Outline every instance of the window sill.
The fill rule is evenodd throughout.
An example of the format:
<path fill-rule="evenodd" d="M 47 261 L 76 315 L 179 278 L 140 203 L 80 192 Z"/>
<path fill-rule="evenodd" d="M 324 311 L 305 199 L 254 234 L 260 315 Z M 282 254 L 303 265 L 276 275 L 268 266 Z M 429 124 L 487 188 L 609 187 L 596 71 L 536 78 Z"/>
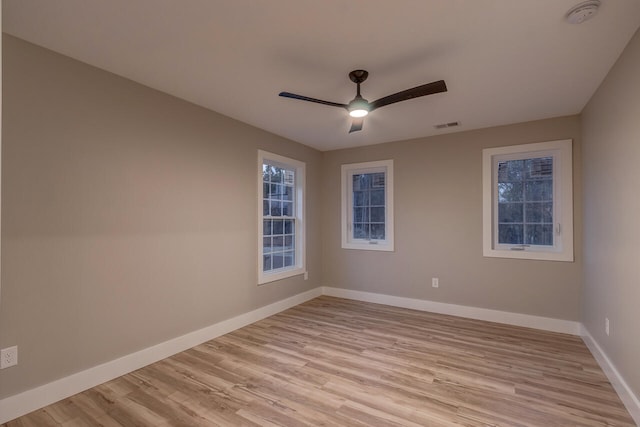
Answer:
<path fill-rule="evenodd" d="M 379 251 L 383 251 L 392 252 L 394 251 L 394 247 L 392 243 L 379 243 L 375 244 L 369 243 L 347 243 L 343 242 L 342 247 L 344 249 L 358 250 Z"/>
<path fill-rule="evenodd" d="M 269 283 L 276 281 L 282 280 L 291 277 L 305 274 L 305 269 L 301 267 L 301 268 L 292 269 L 288 270 L 277 271 L 272 273 L 263 273 L 259 275 L 258 285 Z"/>
<path fill-rule="evenodd" d="M 485 248 L 483 252 L 483 257 L 491 257 L 502 258 L 519 259 L 538 260 L 551 261 L 572 262 L 574 261 L 574 257 L 573 253 L 568 251 L 564 252 L 546 252 L 538 251 L 516 250 L 498 250 Z"/>

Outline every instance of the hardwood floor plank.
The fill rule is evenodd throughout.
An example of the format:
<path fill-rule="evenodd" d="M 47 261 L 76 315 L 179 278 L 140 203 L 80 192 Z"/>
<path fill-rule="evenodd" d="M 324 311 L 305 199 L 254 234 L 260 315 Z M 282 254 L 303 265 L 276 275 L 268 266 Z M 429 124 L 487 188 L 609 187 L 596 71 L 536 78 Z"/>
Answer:
<path fill-rule="evenodd" d="M 471 426 L 634 426 L 633 421 L 580 337 L 330 297 L 320 297 L 295 307 L 7 423 L 3 427 L 30 426 L 46 427 L 51 426 L 204 426 Z"/>

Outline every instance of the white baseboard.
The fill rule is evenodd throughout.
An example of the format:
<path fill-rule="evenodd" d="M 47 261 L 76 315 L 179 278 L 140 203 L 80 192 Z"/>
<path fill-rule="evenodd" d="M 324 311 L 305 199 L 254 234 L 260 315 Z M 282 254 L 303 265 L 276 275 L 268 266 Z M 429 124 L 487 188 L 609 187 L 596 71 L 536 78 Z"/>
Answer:
<path fill-rule="evenodd" d="M 153 346 L 86 370 L 4 399 L 0 400 L 0 424 L 4 423 L 98 385 L 193 347 L 215 338 L 322 295 L 322 288 L 318 287 L 235 317 Z"/>
<path fill-rule="evenodd" d="M 617 370 L 609 358 L 583 324 L 581 334 L 583 340 L 604 372 L 636 424 L 640 426 L 640 401 Z"/>
<path fill-rule="evenodd" d="M 575 335 L 580 335 L 580 322 L 564 320 L 482 308 L 444 303 L 425 300 L 387 295 L 325 286 L 322 293 L 325 295 L 393 306 L 475 319 L 501 323 Z"/>

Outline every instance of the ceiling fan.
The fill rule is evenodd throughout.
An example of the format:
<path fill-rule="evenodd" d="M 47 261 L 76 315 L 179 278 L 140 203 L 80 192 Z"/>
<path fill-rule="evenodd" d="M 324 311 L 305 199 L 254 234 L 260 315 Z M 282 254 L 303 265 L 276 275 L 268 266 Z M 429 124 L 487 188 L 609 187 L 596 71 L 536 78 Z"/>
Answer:
<path fill-rule="evenodd" d="M 448 91 L 445 82 L 441 80 L 426 84 L 409 89 L 389 95 L 371 102 L 368 101 L 361 96 L 360 89 L 360 84 L 364 82 L 367 78 L 369 73 L 364 70 L 354 70 L 349 73 L 350 80 L 357 84 L 357 93 L 354 99 L 347 104 L 337 103 L 304 96 L 288 92 L 280 92 L 279 96 L 306 101 L 342 108 L 346 109 L 353 118 L 352 124 L 349 133 L 362 130 L 364 117 L 373 111 L 381 107 L 402 101 L 404 101 L 423 96 L 439 93 Z"/>

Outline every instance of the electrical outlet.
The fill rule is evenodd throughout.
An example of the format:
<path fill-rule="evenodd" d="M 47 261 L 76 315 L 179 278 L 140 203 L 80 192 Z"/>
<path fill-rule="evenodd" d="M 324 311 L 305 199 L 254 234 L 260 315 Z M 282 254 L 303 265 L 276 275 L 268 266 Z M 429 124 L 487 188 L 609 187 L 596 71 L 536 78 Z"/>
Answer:
<path fill-rule="evenodd" d="M 608 318 L 605 318 L 605 331 L 607 336 L 609 336 L 610 332 L 610 323 Z"/>
<path fill-rule="evenodd" d="M 439 279 L 434 277 L 433 279 L 432 277 L 432 287 L 437 288 L 439 287 Z"/>
<path fill-rule="evenodd" d="M 16 346 L 11 347 L 0 350 L 0 369 L 4 369 L 18 364 L 18 347 Z"/>

